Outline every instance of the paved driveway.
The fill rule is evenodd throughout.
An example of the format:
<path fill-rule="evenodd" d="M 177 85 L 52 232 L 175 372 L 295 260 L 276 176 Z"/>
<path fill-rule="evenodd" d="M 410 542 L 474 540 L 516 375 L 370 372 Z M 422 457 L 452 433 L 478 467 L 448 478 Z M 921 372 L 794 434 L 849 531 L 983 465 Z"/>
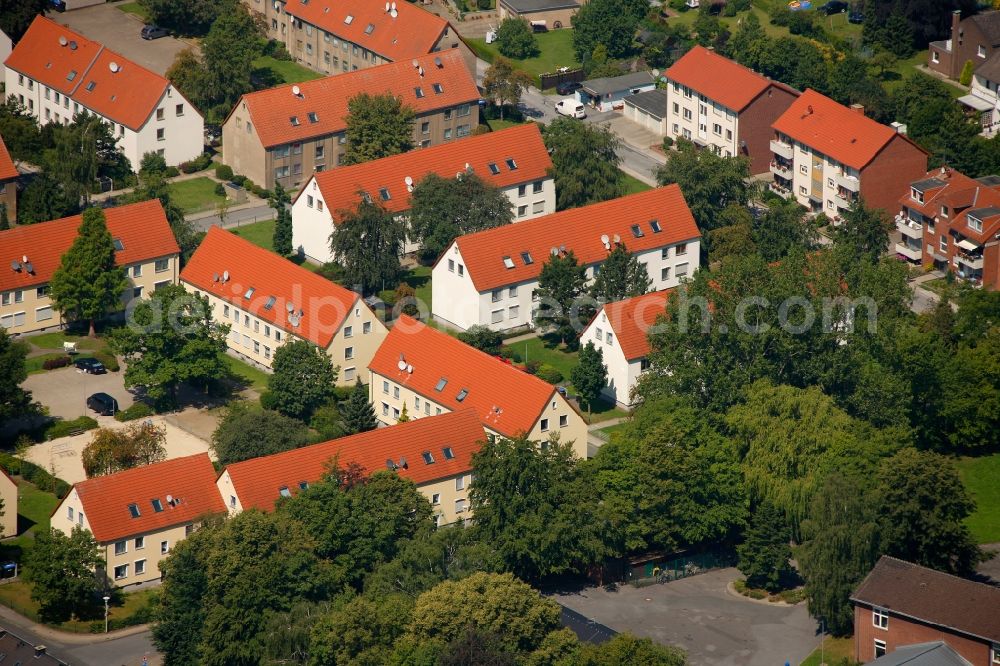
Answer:
<path fill-rule="evenodd" d="M 137 17 L 117 9 L 121 2 L 96 5 L 64 13 L 52 13 L 48 15 L 59 23 L 67 26 L 89 38 L 102 43 L 108 48 L 163 76 L 171 65 L 179 52 L 192 45 L 188 42 L 169 37 L 149 41 L 141 39 L 140 32 L 143 24 Z"/>
<path fill-rule="evenodd" d="M 123 371 L 106 373 L 101 375 L 89 375 L 72 367 L 30 375 L 22 385 L 26 389 L 32 391 L 34 399 L 49 408 L 49 412 L 52 416 L 73 419 L 82 415 L 90 415 L 103 422 L 115 423 L 112 417 L 98 417 L 86 407 L 86 398 L 96 392 L 108 393 L 118 401 L 120 409 L 125 409 L 133 404 L 133 397 L 123 386 Z"/>
<path fill-rule="evenodd" d="M 804 603 L 790 607 L 759 603 L 726 591 L 726 584 L 740 576 L 734 568 L 711 572 L 672 582 L 638 589 L 625 584 L 615 592 L 602 588 L 588 588 L 580 592 L 557 595 L 558 602 L 619 632 L 627 631 L 662 643 L 680 646 L 688 651 L 688 662 L 694 666 L 779 666 L 784 663 L 799 664 L 819 643 L 815 622 L 809 617 Z"/>

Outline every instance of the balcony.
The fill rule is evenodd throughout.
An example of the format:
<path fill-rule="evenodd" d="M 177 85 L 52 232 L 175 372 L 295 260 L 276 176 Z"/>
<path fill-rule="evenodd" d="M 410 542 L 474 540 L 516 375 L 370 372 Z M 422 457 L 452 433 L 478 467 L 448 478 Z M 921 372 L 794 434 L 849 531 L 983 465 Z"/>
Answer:
<path fill-rule="evenodd" d="M 921 250 L 919 247 L 915 248 L 910 247 L 904 243 L 896 243 L 894 248 L 896 253 L 910 260 L 919 262 L 921 259 Z"/>
<path fill-rule="evenodd" d="M 984 264 L 982 255 L 976 255 L 960 252 L 954 256 L 954 265 L 960 269 L 962 264 L 970 271 L 982 270 Z"/>
<path fill-rule="evenodd" d="M 836 182 L 839 188 L 855 193 L 859 192 L 860 188 L 860 182 L 857 177 L 845 175 L 841 175 L 836 178 Z"/>
<path fill-rule="evenodd" d="M 834 197 L 837 208 L 845 211 L 850 209 L 854 201 L 854 197 L 842 191 L 838 191 Z"/>
<path fill-rule="evenodd" d="M 784 163 L 774 159 L 770 164 L 770 171 L 771 173 L 782 177 L 791 181 L 792 175 L 792 167 L 791 163 Z"/>
<path fill-rule="evenodd" d="M 778 140 L 770 140 L 770 149 L 772 153 L 788 160 L 792 159 L 794 154 L 792 145 Z"/>
<path fill-rule="evenodd" d="M 898 214 L 895 219 L 896 227 L 899 232 L 903 235 L 913 239 L 922 240 L 923 234 L 922 225 L 902 214 Z"/>
<path fill-rule="evenodd" d="M 788 188 L 783 186 L 776 182 L 769 183 L 769 189 L 776 194 L 782 197 L 787 199 L 792 196 L 792 191 Z"/>

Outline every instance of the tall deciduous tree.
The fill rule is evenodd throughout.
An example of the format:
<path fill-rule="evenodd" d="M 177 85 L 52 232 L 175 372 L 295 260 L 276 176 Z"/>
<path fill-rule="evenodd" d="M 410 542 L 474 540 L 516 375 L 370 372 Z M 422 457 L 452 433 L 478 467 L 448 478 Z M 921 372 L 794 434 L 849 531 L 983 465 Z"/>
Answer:
<path fill-rule="evenodd" d="M 398 154 L 413 149 L 413 124 L 415 116 L 414 110 L 403 103 L 402 98 L 396 97 L 389 93 L 375 95 L 365 92 L 357 95 L 349 100 L 345 134 L 347 142 L 347 148 L 344 158 L 344 164 L 354 164 Z"/>
<path fill-rule="evenodd" d="M 621 197 L 625 192 L 624 173 L 618 168 L 621 160 L 617 152 L 621 142 L 608 128 L 582 123 L 570 118 L 561 117 L 554 120 L 546 127 L 543 139 L 552 159 L 558 211 Z"/>
<path fill-rule="evenodd" d="M 147 153 L 151 158 L 145 169 L 141 167 L 138 177 L 138 183 L 130 195 L 126 197 L 126 202 L 138 202 L 156 199 L 160 201 L 169 224 L 180 249 L 182 262 L 186 262 L 203 239 L 205 233 L 197 230 L 192 223 L 186 220 L 182 209 L 173 201 L 165 174 L 166 168 L 164 159 L 154 153 Z"/>
<path fill-rule="evenodd" d="M 151 22 L 182 35 L 195 36 L 202 36 L 207 33 L 214 21 L 223 13 L 232 9 L 233 3 L 228 0 L 140 0 L 139 4 L 145 8 L 149 14 Z"/>
<path fill-rule="evenodd" d="M 477 324 L 470 327 L 457 335 L 458 339 L 467 344 L 488 354 L 496 356 L 501 353 L 503 342 L 503 335 L 498 331 L 494 331 L 487 326 L 481 324 Z"/>
<path fill-rule="evenodd" d="M 368 398 L 368 388 L 358 380 L 357 380 L 348 398 L 341 403 L 340 410 L 343 427 L 347 435 L 374 430 L 378 424 L 373 407 Z"/>
<path fill-rule="evenodd" d="M 411 238 L 422 245 L 422 255 L 435 260 L 451 243 L 457 236 L 510 224 L 514 220 L 510 200 L 504 192 L 473 173 L 466 173 L 458 178 L 444 177 L 431 173 L 415 186 L 411 195 L 409 219 Z"/>
<path fill-rule="evenodd" d="M 33 115 L 19 102 L 15 96 L 11 95 L 0 104 L 0 133 L 11 157 L 16 161 L 32 160 L 38 162 L 42 146 L 41 133 L 37 122 Z M 8 16 L 1 9 L 0 16 Z M 4 4 L 4 0 L 0 0 L 0 5 Z"/>
<path fill-rule="evenodd" d="M 220 12 L 201 44 L 205 87 L 203 91 L 209 95 L 206 107 L 222 107 L 215 114 L 223 118 L 235 104 L 241 95 L 254 89 L 251 79 L 253 62 L 261 53 L 260 41 L 261 31 L 259 25 L 250 14 L 246 6 L 238 2 L 229 2 L 225 10 Z"/>
<path fill-rule="evenodd" d="M 849 266 L 858 261 L 867 261 L 875 264 L 888 250 L 890 237 L 890 223 L 882 210 L 868 209 L 860 199 L 852 205 L 848 211 L 844 213 L 843 225 L 836 229 L 835 241 L 845 266 Z"/>
<path fill-rule="evenodd" d="M 496 35 L 498 48 L 501 54 L 506 57 L 521 60 L 537 55 L 539 51 L 537 42 L 531 28 L 525 19 L 517 17 L 509 17 L 500 22 Z"/>
<path fill-rule="evenodd" d="M 123 429 L 101 428 L 95 431 L 91 441 L 82 451 L 81 461 L 88 477 L 102 476 L 158 462 L 166 459 L 166 430 L 147 422 L 131 424 Z"/>
<path fill-rule="evenodd" d="M 550 256 L 543 266 L 539 279 L 539 307 L 535 316 L 536 325 L 554 328 L 563 342 L 575 340 L 577 331 L 582 330 L 583 326 L 589 318 L 588 314 L 592 309 L 589 301 L 585 304 L 581 303 L 581 298 L 586 294 L 586 278 L 585 267 L 579 265 L 574 253 L 570 251 Z"/>
<path fill-rule="evenodd" d="M 638 24 L 648 11 L 648 5 L 638 0 L 597 0 L 586 4 L 571 18 L 573 29 L 573 47 L 578 61 L 583 62 L 592 54 L 598 45 L 603 45 L 607 48 L 609 57 L 619 59 L 628 56 L 634 48 L 635 34 Z"/>
<path fill-rule="evenodd" d="M 47 12 L 51 11 L 53 7 L 49 0 L 0 0 L 0 28 L 14 43 L 18 42 L 37 15 L 43 15 Z"/>
<path fill-rule="evenodd" d="M 617 635 L 610 640 L 600 644 L 583 643 L 574 663 L 580 666 L 622 666 L 626 664 L 642 664 L 646 666 L 683 666 L 687 663 L 684 651 L 676 647 L 658 644 L 647 638 L 640 638 L 630 633 L 626 632 Z"/>
<path fill-rule="evenodd" d="M 212 446 L 220 465 L 226 465 L 257 457 L 273 454 L 300 447 L 308 443 L 308 431 L 305 425 L 300 421 L 276 412 L 249 408 L 236 403 L 227 412 L 212 435 Z"/>
<path fill-rule="evenodd" d="M 400 272 L 400 259 L 406 236 L 406 224 L 383 207 L 363 196 L 356 209 L 336 212 L 338 220 L 331 238 L 331 249 L 336 259 L 344 268 L 345 282 L 367 293 L 395 284 Z"/>
<path fill-rule="evenodd" d="M 272 241 L 274 252 L 283 256 L 289 256 L 293 251 L 293 231 L 291 211 L 288 207 L 292 200 L 281 184 L 276 182 L 269 202 L 270 207 L 276 211 L 276 221 Z"/>
<path fill-rule="evenodd" d="M 39 604 L 39 616 L 46 622 L 61 623 L 75 616 L 80 618 L 89 616 L 95 610 L 97 593 L 105 589 L 104 584 L 94 572 L 103 562 L 98 544 L 89 530 L 76 527 L 69 536 L 54 529 L 41 530 L 36 534 L 25 563 L 25 576 L 32 585 L 31 598 Z"/>
<path fill-rule="evenodd" d="M 43 152 L 42 160 L 46 173 L 55 179 L 69 202 L 75 207 L 89 203 L 91 194 L 96 190 L 97 179 L 107 177 L 122 185 L 126 179 L 131 177 L 131 165 L 120 149 L 109 124 L 104 122 L 99 116 L 79 113 L 74 116 L 73 122 L 67 125 L 51 124 L 45 127 L 44 132 L 51 146 Z"/>
<path fill-rule="evenodd" d="M 261 399 L 262 406 L 308 423 L 314 412 L 334 396 L 336 380 L 339 368 L 334 367 L 328 354 L 314 344 L 303 340 L 294 340 L 281 346 L 275 351 L 272 363 L 272 373 L 268 378 L 268 389 Z"/>
<path fill-rule="evenodd" d="M 601 392 L 607 383 L 607 369 L 603 361 L 603 350 L 595 348 L 593 342 L 588 341 L 586 345 L 580 349 L 578 363 L 571 371 L 570 375 L 574 386 L 582 398 L 586 402 L 589 415 L 595 402 L 600 398 Z"/>
<path fill-rule="evenodd" d="M 414 600 L 399 594 L 373 599 L 364 596 L 355 598 L 320 618 L 313 628 L 311 634 L 311 663 L 320 666 L 334 666 L 338 664 L 388 664 L 395 645 L 402 637 L 406 631 L 405 619 L 411 616 Z"/>
<path fill-rule="evenodd" d="M 737 548 L 739 570 L 746 576 L 748 586 L 754 588 L 763 588 L 772 592 L 780 590 L 784 582 L 792 572 L 790 561 L 792 555 L 790 545 L 791 534 L 784 515 L 772 503 L 764 502 L 754 511 L 743 542 Z"/>
<path fill-rule="evenodd" d="M 0 383 L 0 420 L 14 419 L 25 414 L 29 411 L 31 403 L 31 393 L 19 386 L 27 377 L 27 370 L 25 365 L 28 349 L 27 345 L 15 340 L 7 333 L 5 328 L 0 327 L 0 375 L 6 379 Z"/>
<path fill-rule="evenodd" d="M 646 293 L 652 283 L 644 264 L 639 262 L 635 255 L 631 254 L 623 242 L 616 245 L 602 263 L 599 272 L 590 288 L 590 295 L 602 302 L 614 302 Z"/>
<path fill-rule="evenodd" d="M 154 291 L 149 300 L 144 300 L 135 307 L 126 326 L 115 330 L 110 339 L 111 347 L 127 361 L 127 367 L 124 377 L 126 386 L 145 386 L 150 399 L 167 404 L 175 404 L 179 385 L 186 382 L 205 387 L 218 380 L 230 376 L 224 357 L 229 326 L 216 324 L 212 320 L 206 298 L 190 294 L 180 285 L 169 285 Z"/>
<path fill-rule="evenodd" d="M 499 107 L 501 120 L 505 106 L 514 106 L 518 104 L 524 91 L 531 86 L 534 80 L 529 74 L 514 68 L 513 63 L 502 57 L 497 57 L 486 71 L 483 80 L 483 87 L 485 96 L 490 99 Z"/>
<path fill-rule="evenodd" d="M 122 308 L 122 295 L 129 283 L 115 261 L 115 250 L 112 237 L 107 227 L 103 210 L 94 207 L 84 212 L 77 236 L 70 248 L 63 254 L 60 264 L 50 283 L 50 293 L 54 306 L 69 320 L 84 320 L 89 322 L 90 336 L 95 336 L 95 321 L 111 311 Z"/>
<path fill-rule="evenodd" d="M 57 181 L 47 173 L 43 172 L 34 177 L 25 188 L 18 203 L 18 224 L 30 224 L 58 219 L 74 213 L 79 209 L 78 204 L 74 204 L 68 200 Z"/>

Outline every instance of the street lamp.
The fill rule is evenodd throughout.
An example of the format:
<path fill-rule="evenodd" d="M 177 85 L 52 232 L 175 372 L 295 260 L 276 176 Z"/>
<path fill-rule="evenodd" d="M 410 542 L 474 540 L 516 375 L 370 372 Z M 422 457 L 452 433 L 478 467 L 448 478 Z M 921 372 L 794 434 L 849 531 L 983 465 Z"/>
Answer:
<path fill-rule="evenodd" d="M 103 598 L 105 610 L 105 633 L 108 633 L 109 602 L 110 596 L 105 595 Z"/>

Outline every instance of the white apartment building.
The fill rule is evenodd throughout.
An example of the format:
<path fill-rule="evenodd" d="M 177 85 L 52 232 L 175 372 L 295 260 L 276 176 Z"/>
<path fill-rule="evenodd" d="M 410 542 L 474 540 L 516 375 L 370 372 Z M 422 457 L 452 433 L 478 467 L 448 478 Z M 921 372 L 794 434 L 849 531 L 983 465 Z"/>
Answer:
<path fill-rule="evenodd" d="M 300 191 L 292 205 L 293 247 L 313 262 L 324 263 L 334 260 L 330 247 L 330 237 L 335 231 L 339 211 L 355 209 L 363 197 L 376 202 L 397 216 L 407 217 L 410 206 L 410 193 L 429 173 L 450 178 L 472 173 L 505 192 L 510 200 L 514 221 L 526 220 L 555 212 L 555 187 L 550 171 L 552 163 L 537 126 L 531 122 L 506 129 L 334 170 L 315 173 Z M 408 240 L 404 248 L 405 253 L 415 252 L 420 247 L 414 240 Z"/>
<path fill-rule="evenodd" d="M 438 260 L 432 271 L 432 314 L 436 318 L 463 330 L 479 323 L 500 331 L 533 326 L 534 313 L 538 306 L 537 286 L 542 267 L 552 254 L 572 251 L 592 281 L 614 244 L 623 243 L 647 269 L 653 291 L 676 286 L 699 267 L 700 233 L 677 185 L 669 185 L 617 199 L 557 213 L 517 224 L 458 237 Z"/>
<path fill-rule="evenodd" d="M 120 149 L 129 160 L 134 171 L 138 170 L 143 154 L 159 153 L 170 166 L 198 157 L 204 150 L 204 123 L 201 114 L 167 79 L 147 69 L 66 27 L 39 15 L 5 61 L 5 88 L 7 97 L 17 100 L 42 125 L 50 123 L 69 124 L 78 113 L 97 115 L 110 126 Z"/>
<path fill-rule="evenodd" d="M 959 97 L 957 101 L 965 107 L 970 117 L 975 117 L 981 128 L 981 134 L 986 137 L 991 137 L 995 135 L 1000 127 L 1000 52 L 997 52 L 988 60 L 977 67 L 974 73 L 969 94 Z"/>

